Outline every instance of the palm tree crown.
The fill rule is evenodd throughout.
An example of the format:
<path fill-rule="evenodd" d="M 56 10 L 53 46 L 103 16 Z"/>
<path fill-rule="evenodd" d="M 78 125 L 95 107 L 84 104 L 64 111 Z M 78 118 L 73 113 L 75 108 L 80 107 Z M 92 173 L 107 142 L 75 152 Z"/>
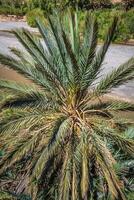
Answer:
<path fill-rule="evenodd" d="M 48 25 L 44 26 L 41 22 L 37 20 L 37 25 L 42 38 L 32 35 L 27 29 L 14 30 L 13 33 L 24 47 L 25 51 L 14 48 L 11 49 L 14 54 L 14 56 L 0 54 L 0 63 L 14 70 L 31 80 L 31 84 L 23 84 L 5 80 L 0 80 L 0 88 L 8 91 L 8 96 L 4 97 L 1 102 L 1 116 L 0 125 L 1 138 L 0 147 L 4 152 L 0 164 L 0 174 L 4 174 L 9 169 L 22 162 L 24 180 L 19 183 L 19 193 L 23 192 L 31 194 L 33 200 L 38 199 L 40 195 L 45 199 L 68 200 L 77 200 L 98 199 L 98 194 L 102 194 L 109 195 L 111 198 L 125 200 L 125 196 L 122 191 L 123 187 L 116 174 L 114 168 L 116 160 L 109 145 L 112 145 L 123 150 L 131 156 L 134 152 L 134 142 L 130 139 L 125 137 L 123 133 L 122 122 L 116 119 L 114 112 L 121 110 L 134 110 L 134 105 L 128 102 L 116 101 L 110 100 L 103 102 L 101 97 L 111 91 L 112 88 L 119 87 L 122 83 L 126 83 L 134 78 L 134 57 L 111 72 L 100 80 L 101 67 L 115 31 L 118 20 L 116 16 L 109 29 L 104 43 L 100 49 L 96 51 L 97 46 L 98 26 L 96 19 L 91 14 L 87 14 L 85 21 L 85 27 L 81 33 L 79 29 L 79 21 L 78 12 L 70 15 L 64 20 L 70 23 L 66 26 L 57 15 L 48 17 Z"/>

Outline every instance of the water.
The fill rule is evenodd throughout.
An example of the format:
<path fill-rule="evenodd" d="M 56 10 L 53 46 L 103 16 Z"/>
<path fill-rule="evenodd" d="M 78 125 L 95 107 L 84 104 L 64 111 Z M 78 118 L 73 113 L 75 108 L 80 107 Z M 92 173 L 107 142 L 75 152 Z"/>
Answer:
<path fill-rule="evenodd" d="M 6 31 L 12 31 L 10 30 L 21 28 L 25 28 L 31 31 L 37 32 L 37 29 L 36 28 L 32 28 L 28 26 L 26 22 L 0 22 L 0 52 L 9 53 L 10 50 L 8 49 L 11 47 L 17 47 L 15 46 L 19 47 L 18 46 L 22 47 L 18 44 L 20 43 L 15 39 L 13 35 L 10 34 Z"/>
<path fill-rule="evenodd" d="M 103 74 L 106 74 L 126 61 L 133 56 L 134 56 L 134 46 L 120 45 L 111 45 L 111 46 L 108 51 L 104 62 L 103 69 L 104 67 Z M 0 52 L 7 53 L 9 54 L 10 51 L 10 47 L 21 47 L 17 40 L 11 35 L 8 33 L 2 31 L 4 30 L 11 30 L 9 29 L 24 27 L 30 29 L 32 32 L 33 30 L 38 31 L 35 29 L 33 29 L 28 26 L 25 22 L 0 22 Z M 134 100 L 134 81 L 132 81 L 112 91 L 112 94 L 126 99 L 133 100 Z M 0 77 L 5 78 L 11 79 L 15 79 L 18 81 L 24 81 L 24 80 L 21 76 L 14 72 L 5 68 L 1 67 L 0 68 Z"/>
<path fill-rule="evenodd" d="M 0 31 L 5 30 L 10 30 L 18 28 L 23 28 L 21 27 L 26 28 L 32 31 L 32 30 L 37 31 L 37 29 L 29 27 L 26 22 L 0 22 Z"/>
<path fill-rule="evenodd" d="M 107 53 L 104 63 L 104 72 L 105 74 L 109 72 L 115 68 L 116 68 L 121 65 L 121 64 L 125 62 L 132 57 L 134 57 L 134 46 L 120 45 L 113 45 L 115 44 L 111 45 Z M 113 92 L 114 95 L 117 95 L 124 98 L 134 100 L 134 81 L 130 81 L 130 82 L 126 84 L 121 86 L 117 89 L 116 88 Z"/>

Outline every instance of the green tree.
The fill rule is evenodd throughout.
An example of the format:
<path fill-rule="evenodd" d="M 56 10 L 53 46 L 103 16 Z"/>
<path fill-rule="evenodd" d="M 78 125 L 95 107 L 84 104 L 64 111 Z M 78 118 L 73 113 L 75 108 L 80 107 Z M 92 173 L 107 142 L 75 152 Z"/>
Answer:
<path fill-rule="evenodd" d="M 115 112 L 126 110 L 134 110 L 134 105 L 128 102 L 116 101 L 113 100 L 103 101 L 103 96 L 112 90 L 112 88 L 116 88 L 134 78 L 134 57 L 111 72 L 100 80 L 100 74 L 105 56 L 114 34 L 118 19 L 115 17 L 109 29 L 102 47 L 96 52 L 97 45 L 98 25 L 96 19 L 88 13 L 85 20 L 85 26 L 83 33 L 79 33 L 79 19 L 76 13 L 71 13 L 65 20 L 69 21 L 69 29 L 63 25 L 57 15 L 48 17 L 49 27 L 44 26 L 41 22 L 36 21 L 45 46 L 38 36 L 33 35 L 25 29 L 12 31 L 23 46 L 26 51 L 14 48 L 11 49 L 15 56 L 0 54 L 0 63 L 16 71 L 24 76 L 31 81 L 31 84 L 23 84 L 5 80 L 0 80 L 0 88 L 8 90 L 8 95 L 2 99 L 1 104 L 0 130 L 1 136 L 0 147 L 2 152 L 2 157 L 0 163 L 0 171 L 1 177 L 9 169 L 14 170 L 16 165 L 19 165 L 18 175 L 23 169 L 23 176 L 17 188 L 19 192 L 27 192 L 31 194 L 33 200 L 36 199 L 77 200 L 98 199 L 98 195 L 103 195 L 105 199 L 109 196 L 114 199 L 125 200 L 122 181 L 116 174 L 115 166 L 117 162 L 114 155 L 110 144 L 123 151 L 131 157 L 134 153 L 134 143 L 131 137 L 126 136 L 124 130 L 127 125 L 116 118 Z"/>

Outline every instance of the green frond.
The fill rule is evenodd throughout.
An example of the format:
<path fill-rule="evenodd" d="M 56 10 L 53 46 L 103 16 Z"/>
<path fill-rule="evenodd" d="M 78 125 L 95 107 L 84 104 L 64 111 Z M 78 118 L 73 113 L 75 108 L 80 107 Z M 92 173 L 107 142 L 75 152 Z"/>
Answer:
<path fill-rule="evenodd" d="M 129 154 L 130 155 L 134 155 L 134 141 L 131 139 L 127 139 L 124 135 L 117 132 L 115 132 L 117 131 L 109 128 L 98 126 L 100 127 L 96 127 L 98 128 L 98 133 L 107 138 L 111 139 L 111 141 L 112 141 L 120 147 L 124 152 Z"/>
<path fill-rule="evenodd" d="M 29 108 L 31 107 L 37 109 L 38 107 L 42 107 L 45 110 L 51 109 L 58 108 L 58 105 L 52 101 L 50 101 L 46 99 L 41 96 L 40 97 L 38 96 L 33 96 L 29 94 L 30 95 L 23 95 L 15 94 L 17 95 L 12 95 L 8 97 L 4 100 L 1 103 L 0 108 L 3 109 L 11 107 L 14 108 L 25 108 L 29 107 Z"/>
<path fill-rule="evenodd" d="M 79 184 L 78 170 L 77 165 L 75 159 L 73 159 L 72 174 L 72 182 L 71 180 L 72 184 L 72 200 L 79 200 L 79 190 L 78 192 Z"/>
<path fill-rule="evenodd" d="M 117 199 L 126 200 L 125 196 L 122 191 L 120 186 L 120 182 L 117 177 L 115 173 L 113 168 L 113 164 L 114 160 L 111 154 L 108 150 L 107 148 L 102 141 L 100 143 L 100 139 L 95 136 L 94 139 L 95 144 L 94 149 L 95 147 L 96 160 L 100 167 L 103 173 L 108 185 L 109 190 L 112 196 Z"/>
<path fill-rule="evenodd" d="M 39 110 L 28 109 L 24 108 L 26 109 L 11 109 L 9 115 L 6 114 L 6 111 L 3 112 L 5 112 L 5 116 L 0 120 L 0 126 L 1 124 L 0 130 L 0 134 L 5 135 L 13 135 L 20 131 L 20 130 L 25 129 L 38 124 L 40 122 L 41 124 L 41 120 L 45 119 L 47 117 L 38 109 Z M 9 114 L 8 110 L 7 111 Z"/>
<path fill-rule="evenodd" d="M 49 64 L 49 62 L 45 56 L 45 50 L 42 45 L 40 40 L 41 39 L 36 36 L 31 34 L 30 31 L 27 30 L 23 28 L 24 29 L 19 29 L 13 30 L 13 33 L 16 37 L 21 43 L 28 52 L 40 65 L 40 69 L 43 70 L 43 64 Z"/>
<path fill-rule="evenodd" d="M 80 37 L 79 22 L 79 13 L 76 9 L 76 12 L 72 12 L 70 9 L 67 16 L 68 20 L 67 18 L 68 22 L 68 27 L 70 35 L 71 46 L 74 53 L 75 53 L 76 57 L 80 56 L 79 55 L 80 43 Z"/>
<path fill-rule="evenodd" d="M 116 111 L 134 111 L 134 104 L 130 102 L 116 101 L 114 101 L 110 103 L 109 104 L 106 108 L 107 110 Z"/>
<path fill-rule="evenodd" d="M 38 88 L 34 86 L 36 85 L 22 84 L 18 83 L 18 82 L 6 80 L 5 79 L 1 79 L 0 82 L 0 88 L 3 88 L 10 89 L 16 92 L 27 93 L 31 93 L 37 91 L 35 92 L 39 91 L 38 92 L 40 91 L 36 89 Z"/>
<path fill-rule="evenodd" d="M 71 123 L 72 123 L 70 119 L 65 119 L 67 120 L 64 120 L 62 124 L 61 124 L 57 133 L 55 136 L 54 141 L 53 140 L 51 141 L 50 142 L 46 148 L 42 151 L 41 155 L 38 160 L 33 170 L 32 179 L 32 180 L 37 179 L 37 181 L 40 177 L 43 171 L 45 166 L 49 159 L 55 155 L 56 151 L 60 144 L 64 141 L 66 136 L 69 134 L 71 134 L 70 131 L 71 133 L 70 127 Z"/>
<path fill-rule="evenodd" d="M 68 147 L 67 147 L 65 156 L 64 161 L 62 168 L 61 174 L 61 178 L 59 186 L 59 200 L 66 199 L 64 200 L 68 200 L 70 195 L 71 185 L 71 180 L 72 164 L 72 153 L 70 147 L 71 149 L 71 145 L 69 144 L 68 143 Z"/>
<path fill-rule="evenodd" d="M 28 60 L 26 61 L 16 59 L 11 56 L 7 56 L 2 54 L 0 54 L 0 63 L 14 70 L 23 75 L 30 80 L 34 81 L 37 85 L 44 87 L 44 89 L 50 93 L 55 96 L 57 96 L 57 92 L 52 84 L 48 80 L 44 74 L 38 70 L 37 71 L 36 66 L 34 62 L 32 66 L 31 64 Z"/>
<path fill-rule="evenodd" d="M 128 128 L 127 129 L 124 134 L 124 136 L 128 139 L 134 139 L 134 126 Z"/>
<path fill-rule="evenodd" d="M 91 101 L 90 103 L 90 100 L 88 104 L 87 102 L 84 106 L 83 104 L 83 110 L 85 111 L 89 111 L 90 113 L 90 110 L 104 110 L 110 105 L 112 105 L 108 102 L 97 102 L 99 101 L 95 102 Z"/>
<path fill-rule="evenodd" d="M 40 22 L 37 18 L 36 23 L 38 28 L 45 42 L 47 48 L 50 54 L 53 55 L 54 53 L 54 47 L 52 41 L 50 41 L 51 34 L 49 28 L 47 28 L 49 27 L 45 28 L 42 22 Z"/>
<path fill-rule="evenodd" d="M 22 37 L 24 35 L 26 38 L 29 44 L 28 46 L 25 42 L 25 45 L 27 45 L 27 49 L 30 49 L 30 53 L 32 49 L 32 53 L 34 48 L 35 50 L 38 51 L 38 55 L 36 51 L 34 54 L 35 58 L 35 59 L 39 64 L 38 66 L 40 70 L 44 73 L 45 73 L 45 75 L 55 83 L 57 87 L 58 88 L 61 89 L 62 87 L 61 93 L 62 93 L 64 89 L 63 89 L 59 78 L 56 74 L 56 72 L 52 65 L 50 60 L 51 58 L 48 54 L 45 49 L 45 47 L 43 47 L 41 42 L 38 38 L 34 38 L 34 37 L 30 32 L 25 29 L 22 29 L 22 31 L 23 35 L 20 37 L 19 33 L 18 35 L 16 30 L 15 33 L 19 38 L 21 42 L 22 40 L 24 44 L 25 40 L 26 39 Z M 33 52 L 32 55 L 33 57 Z M 31 44 L 31 48 L 30 46 Z M 44 63 L 43 61 L 44 59 Z M 60 88 L 59 87 L 60 85 Z"/>
<path fill-rule="evenodd" d="M 134 104 L 130 102 L 121 101 L 117 100 L 112 100 L 103 102 L 97 102 L 95 103 L 91 101 L 90 103 L 85 104 L 83 108 L 85 112 L 89 112 L 94 110 L 95 111 L 99 110 L 102 111 L 106 112 L 109 111 L 107 112 L 116 111 L 133 111 L 134 109 Z"/>
<path fill-rule="evenodd" d="M 82 170 L 81 168 L 82 172 L 80 173 L 82 173 L 81 182 L 81 191 L 82 199 L 86 199 L 88 196 L 89 186 L 90 188 L 89 183 L 89 153 L 88 140 L 87 133 L 83 131 L 81 134 L 81 138 L 82 136 L 81 141 L 82 139 L 81 144 L 81 151 L 82 161 L 81 159 Z"/>
<path fill-rule="evenodd" d="M 34 133 L 33 138 L 32 136 L 29 140 L 28 138 L 21 143 L 16 143 L 18 144 L 14 146 L 13 150 L 11 150 L 11 151 L 7 156 L 7 157 L 2 159 L 0 163 L 1 168 L 0 169 L 0 174 L 1 174 L 14 164 L 16 162 L 20 160 L 27 154 L 29 153 L 27 152 L 32 152 L 36 146 L 40 139 L 42 135 L 42 133 L 41 135 L 43 129 L 46 129 L 44 128 L 40 130 L 35 132 Z"/>
<path fill-rule="evenodd" d="M 87 89 L 89 83 L 89 79 L 92 78 L 90 75 L 92 68 L 91 70 L 91 65 L 95 56 L 96 52 L 97 43 L 98 29 L 98 24 L 95 18 L 91 15 L 87 14 L 86 24 L 85 26 L 85 30 L 84 43 L 81 50 L 85 61 L 84 62 L 85 64 L 82 74 L 81 82 L 83 90 L 84 89 L 86 88 Z"/>
<path fill-rule="evenodd" d="M 56 21 L 51 17 L 48 18 L 49 23 L 51 28 L 51 30 L 55 39 L 56 44 L 57 48 L 58 51 L 61 58 L 63 65 L 64 73 L 67 83 L 69 79 L 68 80 L 69 76 L 69 70 L 67 64 L 66 56 L 65 56 L 66 54 L 64 45 L 62 37 L 62 33 L 61 26 L 59 19 L 58 20 L 56 15 L 56 17 L 57 21 Z"/>
<path fill-rule="evenodd" d="M 55 41 L 55 37 L 53 33 L 52 31 L 51 33 L 50 27 L 45 28 L 43 24 L 38 20 L 36 22 L 42 37 L 44 40 L 46 46 L 50 54 L 51 65 L 50 67 L 53 72 L 56 76 L 59 81 L 61 81 L 63 87 L 64 84 L 64 88 L 65 87 L 67 83 L 65 82 L 68 80 L 62 79 L 64 75 L 64 79 L 65 77 L 67 72 L 67 68 L 65 64 L 65 63 L 62 62 L 62 59 L 57 48 L 56 42 Z"/>
<path fill-rule="evenodd" d="M 95 88 L 96 93 L 101 94 L 106 93 L 113 88 L 119 87 L 120 85 L 125 83 L 133 79 L 134 79 L 134 58 L 132 58 L 125 63 L 121 65 L 116 69 L 115 69 L 104 78 L 103 78 L 97 86 L 96 90 Z"/>
<path fill-rule="evenodd" d="M 91 80 L 95 80 L 95 78 L 96 78 L 98 74 L 102 63 L 103 63 L 105 56 L 110 44 L 112 41 L 114 35 L 115 29 L 116 31 L 118 21 L 118 17 L 114 17 L 113 21 L 110 27 L 106 36 L 106 38 L 103 45 L 98 52 L 91 66 L 92 71 L 91 72 L 91 76 L 93 79 Z"/>
<path fill-rule="evenodd" d="M 69 15 L 65 17 L 60 17 L 57 13 L 53 16 L 48 16 L 48 20 L 46 25 L 37 20 L 37 26 L 40 33 L 40 37 L 34 35 L 26 29 L 14 30 L 13 33 L 22 45 L 24 49 L 10 48 L 12 56 L 0 53 L 0 64 L 19 73 L 29 80 L 29 84 L 21 84 L 16 82 L 4 80 L 0 80 L 0 89 L 3 93 L 0 102 L 0 133 L 1 137 L 0 146 L 0 168 L 1 177 L 7 177 L 7 172 L 10 171 L 18 177 L 17 181 L 21 181 L 21 177 L 27 172 L 26 182 L 21 189 L 29 193 L 33 200 L 41 199 L 62 200 L 85 200 L 89 199 L 106 198 L 125 200 L 123 192 L 123 184 L 117 176 L 121 177 L 122 171 L 116 170 L 116 161 L 123 162 L 127 157 L 131 160 L 134 153 L 133 129 L 126 131 L 129 124 L 128 120 L 124 122 L 116 118 L 117 111 L 134 111 L 134 103 L 119 101 L 110 99 L 106 100 L 104 95 L 112 89 L 133 79 L 134 77 L 134 57 L 114 70 L 97 82 L 106 53 L 114 35 L 118 21 L 117 17 L 115 17 L 108 31 L 105 41 L 101 48 L 97 51 L 98 24 L 96 18 L 88 13 L 86 17 L 85 30 L 80 33 L 80 18 L 78 9 L 76 13 L 70 11 Z M 13 179 L 11 185 L 13 189 L 19 183 Z M 6 183 L 3 187 L 7 189 L 10 183 Z M 66 20 L 66 27 L 63 21 Z"/>
<path fill-rule="evenodd" d="M 48 97 L 48 93 L 47 93 L 39 88 L 40 87 L 35 87 L 35 85 L 21 84 L 14 81 L 0 80 L 0 88 L 5 89 L 7 89 L 11 94 L 11 95 L 2 100 L 0 107 L 15 106 L 28 106 L 35 105 L 39 106 L 44 105 L 44 109 L 47 103 L 52 103 L 52 100 L 49 100 Z"/>
<path fill-rule="evenodd" d="M 74 84 L 78 84 L 80 72 L 79 73 L 80 69 L 79 71 L 79 66 L 77 62 L 77 59 L 72 49 L 69 39 L 67 37 L 66 32 L 65 34 L 64 30 L 62 30 L 62 34 L 66 49 L 66 50 L 68 54 L 68 58 L 69 56 L 72 65 L 72 69 L 74 80 Z"/>

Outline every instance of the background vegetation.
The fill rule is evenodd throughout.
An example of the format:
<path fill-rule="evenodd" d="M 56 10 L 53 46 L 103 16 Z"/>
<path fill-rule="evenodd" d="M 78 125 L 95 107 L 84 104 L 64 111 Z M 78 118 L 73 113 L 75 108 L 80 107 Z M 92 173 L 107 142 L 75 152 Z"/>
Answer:
<path fill-rule="evenodd" d="M 132 8 L 134 5 L 134 0 L 124 0 L 120 3 L 114 4 L 113 5 L 111 0 L 93 0 L 95 1 L 89 0 L 56 0 L 5 0 L 0 0 L 0 14 L 8 14 L 25 15 L 26 13 L 26 18 L 29 25 L 33 27 L 37 26 L 36 25 L 35 20 L 38 17 L 43 20 L 45 21 L 45 17 L 47 13 L 52 13 L 53 9 L 56 8 L 60 10 L 61 10 L 62 16 L 67 7 L 71 7 L 74 9 L 77 7 L 81 12 L 81 18 L 85 18 L 84 17 L 85 10 L 94 10 L 94 12 L 97 17 L 99 24 L 101 28 L 99 32 L 99 40 L 102 41 L 104 40 L 104 34 L 107 28 L 107 26 L 112 20 L 114 15 L 118 15 L 121 19 L 114 40 L 117 42 L 127 41 L 130 39 L 134 39 L 134 9 Z M 83 26 L 81 23 L 81 30 Z"/>
<path fill-rule="evenodd" d="M 118 42 L 124 42 L 129 40 L 130 39 L 134 39 L 134 10 L 132 9 L 126 12 L 127 11 L 112 9 L 98 9 L 100 10 L 95 10 L 94 13 L 96 16 L 97 17 L 100 29 L 99 30 L 99 40 L 102 41 L 103 41 L 105 37 L 105 33 L 107 29 L 108 24 L 112 21 L 114 16 L 117 15 L 121 18 L 120 19 L 116 33 L 114 38 L 113 41 Z M 28 12 L 26 16 L 27 16 L 27 21 L 30 26 L 35 27 L 36 25 L 35 19 L 38 17 L 42 19 L 46 19 L 43 16 L 43 10 L 37 8 Z M 81 11 L 81 32 L 83 31 L 83 27 L 85 12 Z M 45 17 L 46 13 L 44 13 L 44 15 Z M 63 15 L 63 14 L 64 13 L 60 14 Z"/>
<path fill-rule="evenodd" d="M 134 7 L 134 0 L 122 0 L 122 2 L 120 3 L 111 3 L 114 1 L 110 0 L 0 0 L 0 13 L 3 14 L 24 14 L 29 10 L 36 9 L 34 8 L 39 8 L 45 11 L 46 12 L 50 12 L 54 9 L 52 8 L 57 8 L 63 10 L 67 8 L 67 7 L 71 7 L 76 8 L 76 7 L 81 10 L 97 9 L 106 8 L 112 8 L 123 9 L 128 10 Z"/>

